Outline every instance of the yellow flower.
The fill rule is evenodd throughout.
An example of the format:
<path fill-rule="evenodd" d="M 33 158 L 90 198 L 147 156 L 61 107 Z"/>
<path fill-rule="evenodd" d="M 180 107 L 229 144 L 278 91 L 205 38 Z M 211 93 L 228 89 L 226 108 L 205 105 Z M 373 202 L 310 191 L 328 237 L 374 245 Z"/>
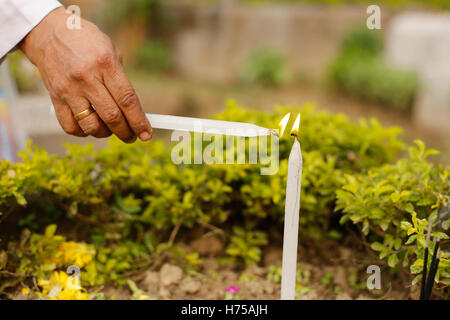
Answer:
<path fill-rule="evenodd" d="M 95 254 L 95 249 L 91 246 L 84 243 L 79 243 L 71 241 L 67 241 L 60 244 L 59 249 L 57 256 L 60 260 L 61 264 L 65 265 L 69 265 L 73 264 L 81 268 L 82 268 L 94 258 Z"/>
<path fill-rule="evenodd" d="M 38 279 L 38 285 L 43 288 L 42 289 L 42 294 L 44 295 L 48 295 L 52 289 L 54 293 L 56 289 L 61 289 L 67 285 L 67 281 L 69 277 L 65 272 L 61 271 L 57 271 L 52 273 L 50 278 L 48 279 Z"/>
<path fill-rule="evenodd" d="M 42 292 L 36 294 L 45 299 L 60 300 L 88 300 L 90 296 L 85 289 L 81 287 L 78 277 L 72 277 L 68 275 L 62 271 L 57 271 L 52 273 L 51 277 L 48 279 L 38 279 L 38 285 L 42 288 Z"/>
<path fill-rule="evenodd" d="M 71 241 L 65 241 L 58 246 L 58 250 L 54 256 L 45 262 L 51 262 L 58 266 L 64 266 L 75 265 L 82 268 L 95 258 L 94 257 L 96 252 L 92 246 L 85 243 L 79 243 Z"/>
<path fill-rule="evenodd" d="M 25 295 L 27 295 L 31 293 L 29 289 L 30 288 L 22 288 L 21 293 Z"/>
<path fill-rule="evenodd" d="M 89 300 L 90 296 L 88 293 L 79 290 L 71 289 L 65 289 L 61 291 L 58 294 L 57 298 L 60 300 Z"/>

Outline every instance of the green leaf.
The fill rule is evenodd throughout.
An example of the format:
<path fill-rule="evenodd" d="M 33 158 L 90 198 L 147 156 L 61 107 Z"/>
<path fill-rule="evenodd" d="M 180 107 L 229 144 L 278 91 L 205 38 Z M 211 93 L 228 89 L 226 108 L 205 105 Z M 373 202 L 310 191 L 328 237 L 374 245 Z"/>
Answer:
<path fill-rule="evenodd" d="M 388 261 L 388 265 L 393 268 L 394 267 L 398 264 L 399 260 L 397 254 L 393 254 L 389 256 Z"/>
<path fill-rule="evenodd" d="M 421 259 L 418 259 L 414 262 L 412 266 L 419 267 L 423 267 L 424 261 L 424 260 L 420 258 Z"/>
<path fill-rule="evenodd" d="M 355 195 L 357 194 L 358 188 L 357 184 L 355 183 L 353 184 L 348 184 L 343 186 L 342 189 L 350 192 Z"/>
<path fill-rule="evenodd" d="M 449 236 L 446 234 L 442 232 L 434 232 L 436 233 L 432 233 L 431 236 L 434 237 L 438 237 L 439 235 L 440 239 L 449 239 Z"/>
<path fill-rule="evenodd" d="M 387 220 L 384 220 L 380 221 L 380 226 L 383 231 L 384 231 L 388 230 L 390 222 L 388 221 L 390 220 L 385 219 Z"/>
<path fill-rule="evenodd" d="M 402 244 L 401 238 L 396 238 L 394 242 L 394 246 L 395 250 L 399 250 L 401 248 L 401 244 Z"/>
<path fill-rule="evenodd" d="M 421 155 L 423 155 L 425 151 L 425 147 L 426 149 L 424 142 L 418 139 L 414 140 L 415 141 L 413 142 L 417 145 Z"/>
<path fill-rule="evenodd" d="M 417 284 L 422 277 L 422 275 L 417 275 L 412 281 L 412 285 L 413 285 Z"/>
<path fill-rule="evenodd" d="M 441 224 L 443 225 L 441 225 L 444 230 L 448 230 L 450 226 L 450 219 L 448 219 Z"/>
<path fill-rule="evenodd" d="M 421 247 L 425 248 L 426 246 L 426 241 L 423 237 L 419 237 L 418 239 L 417 237 L 417 240 Z"/>
<path fill-rule="evenodd" d="M 55 232 L 56 232 L 57 226 L 56 224 L 50 224 L 52 225 L 48 225 L 45 230 L 45 236 L 46 238 L 50 238 L 54 236 Z"/>
<path fill-rule="evenodd" d="M 405 207 L 405 210 L 410 213 L 413 213 L 414 211 L 414 207 L 411 203 L 407 203 Z"/>
<path fill-rule="evenodd" d="M 409 230 L 408 228 L 407 234 L 408 236 L 412 234 L 417 232 L 417 229 L 415 228 L 410 228 Z"/>
<path fill-rule="evenodd" d="M 386 249 L 386 247 L 382 244 L 378 242 L 375 242 L 371 244 L 371 248 L 375 251 L 382 251 Z"/>
<path fill-rule="evenodd" d="M 418 228 L 418 224 L 416 216 L 416 212 L 413 212 L 412 215 L 412 221 L 415 229 L 417 230 Z"/>
<path fill-rule="evenodd" d="M 379 258 L 382 259 L 383 259 L 391 253 L 391 252 L 387 247 L 386 249 L 380 252 Z"/>
<path fill-rule="evenodd" d="M 56 267 L 57 266 L 53 263 L 47 263 L 43 265 L 42 268 L 43 271 L 51 271 L 55 269 Z"/>
<path fill-rule="evenodd" d="M 401 229 L 405 230 L 405 231 L 410 229 L 412 228 L 412 224 L 406 221 L 402 221 L 400 227 L 401 225 Z"/>
<path fill-rule="evenodd" d="M 397 203 L 400 199 L 400 195 L 396 190 L 396 192 L 391 194 L 390 198 L 392 202 Z"/>
<path fill-rule="evenodd" d="M 417 235 L 415 234 L 411 236 L 410 236 L 408 240 L 406 241 L 405 245 L 408 245 L 412 243 L 416 240 Z"/>

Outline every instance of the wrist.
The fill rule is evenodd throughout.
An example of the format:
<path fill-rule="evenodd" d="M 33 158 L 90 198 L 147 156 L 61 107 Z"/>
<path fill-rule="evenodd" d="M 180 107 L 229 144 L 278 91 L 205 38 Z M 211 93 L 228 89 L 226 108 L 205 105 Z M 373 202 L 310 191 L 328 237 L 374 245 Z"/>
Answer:
<path fill-rule="evenodd" d="M 52 38 L 55 29 L 62 21 L 64 24 L 67 19 L 68 15 L 63 7 L 60 7 L 55 9 L 42 19 L 40 23 L 35 26 L 19 44 L 19 47 L 30 60 L 32 62 L 35 64 L 37 63 L 39 57 L 42 57 L 45 49 L 48 43 Z"/>

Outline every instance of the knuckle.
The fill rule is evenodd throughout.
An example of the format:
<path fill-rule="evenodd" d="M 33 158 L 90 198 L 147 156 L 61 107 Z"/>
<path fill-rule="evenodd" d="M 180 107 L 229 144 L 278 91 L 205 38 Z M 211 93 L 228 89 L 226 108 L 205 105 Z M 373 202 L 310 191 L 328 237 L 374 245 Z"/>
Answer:
<path fill-rule="evenodd" d="M 148 121 L 142 120 L 144 121 L 139 121 L 134 125 L 134 129 L 138 131 L 139 132 L 140 132 L 148 128 Z"/>
<path fill-rule="evenodd" d="M 85 80 L 88 73 L 88 68 L 87 68 L 83 66 L 73 67 L 69 75 L 70 78 L 77 81 L 81 81 Z"/>
<path fill-rule="evenodd" d="M 57 81 L 53 86 L 53 88 L 55 92 L 59 97 L 63 98 L 67 96 L 69 87 L 66 81 Z"/>
<path fill-rule="evenodd" d="M 64 132 L 70 135 L 74 135 L 77 136 L 81 134 L 82 134 L 77 126 L 73 125 L 64 125 L 63 128 Z"/>
<path fill-rule="evenodd" d="M 114 59 L 113 60 L 113 55 L 109 52 L 103 52 L 98 55 L 96 60 L 98 65 L 103 68 L 108 68 L 112 67 Z"/>
<path fill-rule="evenodd" d="M 129 89 L 127 89 L 120 95 L 119 100 L 119 104 L 122 108 L 127 109 L 136 105 L 137 105 L 137 100 L 138 102 L 137 96 L 134 91 L 135 90 Z"/>
<path fill-rule="evenodd" d="M 60 99 L 65 102 L 67 103 L 69 100 L 70 102 L 71 94 L 66 90 L 62 90 L 59 94 Z"/>
<path fill-rule="evenodd" d="M 101 126 L 101 127 L 93 136 L 97 138 L 104 138 L 108 137 L 112 134 L 110 130 L 103 126 Z"/>
<path fill-rule="evenodd" d="M 83 130 L 85 134 L 95 136 L 99 134 L 101 129 L 99 124 L 94 122 L 88 122 L 83 125 Z"/>
<path fill-rule="evenodd" d="M 122 118 L 122 114 L 119 109 L 115 109 L 111 110 L 108 110 L 110 111 L 106 112 L 103 118 L 104 121 L 109 124 L 113 126 L 115 126 L 119 124 L 121 122 Z"/>

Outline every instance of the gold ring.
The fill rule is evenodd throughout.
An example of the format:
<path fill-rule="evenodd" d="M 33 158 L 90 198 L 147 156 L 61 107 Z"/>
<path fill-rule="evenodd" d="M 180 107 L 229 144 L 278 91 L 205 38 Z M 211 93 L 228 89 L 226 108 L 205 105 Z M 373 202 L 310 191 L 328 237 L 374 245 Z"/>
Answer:
<path fill-rule="evenodd" d="M 89 108 L 75 115 L 74 116 L 74 117 L 76 121 L 80 121 L 85 118 L 91 114 L 95 112 L 95 111 L 91 105 Z"/>

